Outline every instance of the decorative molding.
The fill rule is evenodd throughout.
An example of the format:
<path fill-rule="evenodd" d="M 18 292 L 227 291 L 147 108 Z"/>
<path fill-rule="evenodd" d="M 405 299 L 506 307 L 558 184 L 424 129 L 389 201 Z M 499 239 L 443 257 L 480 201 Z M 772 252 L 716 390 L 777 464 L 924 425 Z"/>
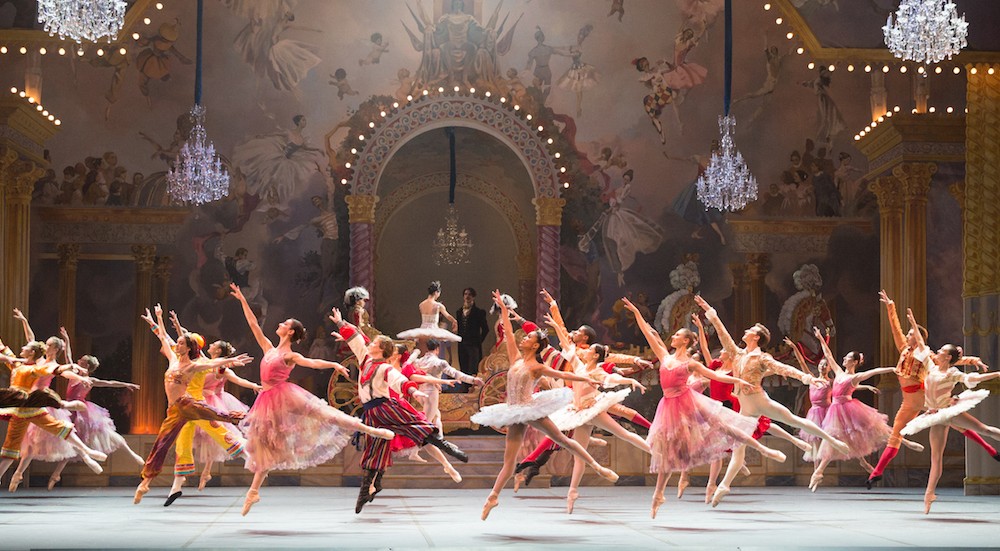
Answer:
<path fill-rule="evenodd" d="M 137 272 L 150 272 L 154 265 L 156 248 L 154 245 L 142 244 L 134 244 L 131 248 L 136 266 Z"/>
<path fill-rule="evenodd" d="M 789 252 L 819 254 L 825 254 L 830 236 L 838 227 L 849 225 L 867 233 L 872 231 L 871 221 L 861 219 L 825 218 L 784 219 L 746 219 L 734 217 L 727 220 L 734 233 L 733 247 L 736 251 L 742 253 L 782 253 Z"/>
<path fill-rule="evenodd" d="M 181 226 L 192 212 L 187 208 L 123 208 L 113 207 L 37 206 L 32 209 L 44 224 L 69 223 L 101 224 L 146 225 L 172 225 Z"/>
<path fill-rule="evenodd" d="M 566 199 L 547 197 L 538 197 L 532 199 L 532 203 L 536 208 L 536 224 L 540 226 L 560 226 L 562 211 L 566 203 Z"/>
<path fill-rule="evenodd" d="M 88 222 L 56 222 L 41 224 L 38 240 L 43 243 L 82 243 L 105 244 L 123 244 L 144 243 L 160 245 L 175 245 L 181 227 L 172 225 L 147 224 L 107 223 L 96 224 Z"/>
<path fill-rule="evenodd" d="M 938 170 L 937 164 L 931 162 L 913 162 L 896 165 L 892 170 L 892 174 L 903 183 L 907 201 L 921 201 L 926 203 L 927 197 L 933 176 Z"/>
<path fill-rule="evenodd" d="M 57 245 L 57 252 L 60 268 L 63 269 L 75 270 L 77 268 L 80 254 L 81 246 L 77 243 L 61 243 Z"/>
<path fill-rule="evenodd" d="M 384 168 L 397 150 L 413 137 L 430 129 L 452 125 L 468 127 L 482 131 L 501 140 L 516 153 L 529 173 L 537 197 L 555 198 L 559 196 L 558 172 L 545 143 L 531 126 L 503 105 L 491 100 L 472 96 L 436 96 L 419 97 L 388 116 L 383 124 L 376 127 L 372 135 L 365 135 L 366 147 L 362 150 L 351 182 L 352 195 L 376 195 L 378 181 Z"/>
<path fill-rule="evenodd" d="M 970 297 L 1000 294 L 1000 280 L 997 276 L 1000 271 L 1000 74 L 989 75 L 985 67 L 980 67 L 976 74 L 968 74 L 967 79 L 967 103 L 970 115 L 967 119 L 966 139 L 965 194 L 963 245 L 964 271 L 963 286 L 963 297 Z"/>
<path fill-rule="evenodd" d="M 375 208 L 380 199 L 377 195 L 365 195 L 351 194 L 344 197 L 348 207 L 350 224 L 370 224 L 374 222 L 376 218 L 376 213 Z"/>

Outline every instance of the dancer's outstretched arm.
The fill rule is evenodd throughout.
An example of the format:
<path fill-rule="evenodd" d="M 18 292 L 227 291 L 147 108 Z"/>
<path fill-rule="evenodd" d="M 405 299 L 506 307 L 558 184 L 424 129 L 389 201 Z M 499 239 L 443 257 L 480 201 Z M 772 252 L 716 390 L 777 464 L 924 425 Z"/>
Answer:
<path fill-rule="evenodd" d="M 791 350 L 802 371 L 811 374 L 809 364 L 796 345 L 790 338 L 786 337 L 782 340 Z M 826 358 L 829 364 L 829 358 Z"/>
<path fill-rule="evenodd" d="M 331 334 L 335 339 L 345 341 L 349 348 L 356 358 L 359 366 L 363 366 L 368 357 L 368 352 L 365 343 L 365 338 L 358 327 L 344 320 L 341 311 L 334 307 L 329 318 L 337 330 Z M 352 334 L 346 337 L 340 333 L 342 328 L 348 328 Z"/>
<path fill-rule="evenodd" d="M 858 373 L 853 376 L 853 383 L 857 384 L 874 376 L 893 373 L 896 369 L 893 367 L 885 367 L 881 368 L 877 368 Z"/>
<path fill-rule="evenodd" d="M 286 355 L 286 360 L 303 367 L 319 370 L 333 369 L 346 378 L 349 378 L 349 370 L 340 363 L 321 359 L 308 358 L 297 352 L 292 352 Z"/>
<path fill-rule="evenodd" d="M 916 349 L 920 349 L 925 347 L 926 345 L 925 341 L 917 323 L 911 308 L 907 308 L 907 318 L 910 325 L 910 328 L 914 333 L 915 338 L 917 342 Z"/>
<path fill-rule="evenodd" d="M 27 343 L 35 340 L 35 336 L 26 317 L 19 308 L 13 308 L 13 314 L 14 318 L 20 321 L 23 327 L 24 332 Z"/>
<path fill-rule="evenodd" d="M 694 300 L 706 313 L 706 317 L 716 330 L 723 348 L 729 353 L 731 360 L 735 361 L 741 350 L 740 349 L 724 325 L 719 318 L 715 309 L 708 304 L 700 295 L 695 295 Z"/>
<path fill-rule="evenodd" d="M 633 313 L 637 324 L 657 358 L 664 358 L 669 355 L 669 351 L 657 332 L 644 318 L 636 306 L 627 298 L 622 298 L 625 307 Z"/>
<path fill-rule="evenodd" d="M 177 315 L 175 311 L 171 310 L 169 313 L 169 317 L 172 324 L 177 334 L 181 335 L 188 332 L 181 324 Z"/>
<path fill-rule="evenodd" d="M 744 386 L 750 389 L 750 385 L 742 379 L 714 371 L 709 369 L 699 362 L 692 360 L 688 364 L 690 370 L 700 376 L 724 383 Z"/>
<path fill-rule="evenodd" d="M 70 340 L 68 333 L 65 327 L 61 326 L 59 332 L 60 336 L 63 340 L 65 345 L 64 352 L 65 357 L 67 363 L 75 363 L 72 352 Z"/>
<path fill-rule="evenodd" d="M 239 376 L 229 368 L 225 368 L 223 375 L 226 380 L 241 387 L 251 389 L 256 392 L 260 392 L 264 389 L 262 386 Z"/>
<path fill-rule="evenodd" d="M 243 366 L 251 362 L 254 359 L 245 353 L 232 357 L 222 357 L 213 359 L 201 358 L 196 361 L 192 371 L 198 372 L 234 366 L 238 367 Z"/>
<path fill-rule="evenodd" d="M 273 343 L 266 337 L 260 327 L 257 319 L 241 290 L 236 284 L 230 283 L 231 294 L 240 302 L 247 322 L 258 344 L 261 348 L 265 352 L 274 347 Z"/>
<path fill-rule="evenodd" d="M 698 331 L 698 341 L 702 357 L 706 365 L 711 363 L 713 360 L 709 346 L 707 335 L 705 332 L 703 323 L 697 313 L 692 313 L 692 320 Z"/>
<path fill-rule="evenodd" d="M 178 360 L 173 348 L 174 342 L 167 333 L 163 320 L 162 313 L 162 308 L 159 304 L 155 304 L 154 309 L 156 317 L 156 321 L 151 324 L 151 328 L 161 342 L 161 354 L 165 357 L 172 363 Z M 149 316 L 147 308 L 145 316 Z"/>
<path fill-rule="evenodd" d="M 836 360 L 824 336 L 819 328 L 814 327 L 814 334 L 821 345 L 826 360 L 829 366 L 833 369 L 837 376 L 844 374 L 845 372 Z M 795 346 L 796 356 L 800 358 L 800 362 L 803 366 L 804 370 L 806 365 L 805 361 L 797 347 Z M 818 374 L 822 377 L 822 372 Z"/>
<path fill-rule="evenodd" d="M 503 301 L 499 290 L 493 290 L 492 297 L 500 310 L 500 314 L 499 318 L 502 324 L 506 338 L 504 340 L 507 351 L 508 357 L 512 363 L 519 355 L 519 353 L 511 323 L 507 306 Z"/>
<path fill-rule="evenodd" d="M 906 338 L 902 331 L 894 301 L 888 297 L 883 289 L 879 293 L 880 302 L 886 305 L 887 316 L 893 338 L 897 348 L 900 351 L 906 347 Z"/>

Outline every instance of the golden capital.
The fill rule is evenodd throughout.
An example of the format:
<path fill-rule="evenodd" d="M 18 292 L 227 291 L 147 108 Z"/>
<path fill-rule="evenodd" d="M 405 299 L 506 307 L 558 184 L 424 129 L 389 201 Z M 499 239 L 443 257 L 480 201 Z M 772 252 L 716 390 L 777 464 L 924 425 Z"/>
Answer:
<path fill-rule="evenodd" d="M 886 176 L 877 178 L 870 186 L 870 190 L 877 196 L 879 208 L 882 214 L 893 211 L 901 211 L 903 204 L 903 200 L 904 186 L 901 180 L 895 176 Z"/>
<path fill-rule="evenodd" d="M 0 171 L 6 171 L 18 159 L 18 155 L 16 151 L 5 145 L 0 145 Z"/>
<path fill-rule="evenodd" d="M 75 270 L 78 265 L 78 259 L 81 247 L 76 243 L 61 243 L 57 245 L 57 252 L 60 268 L 72 269 Z"/>
<path fill-rule="evenodd" d="M 153 245 L 142 245 L 136 244 L 131 247 L 131 251 L 133 255 L 137 270 L 141 272 L 149 272 L 153 267 L 155 256 L 156 247 Z"/>
<path fill-rule="evenodd" d="M 907 199 L 926 200 L 933 176 L 937 172 L 938 168 L 936 164 L 932 162 L 912 162 L 898 165 L 893 168 L 892 172 L 895 177 L 901 181 L 905 191 Z"/>
<path fill-rule="evenodd" d="M 374 223 L 375 219 L 375 209 L 380 197 L 373 195 L 356 195 L 352 194 L 344 197 L 348 205 L 349 215 L 349 223 Z"/>
<path fill-rule="evenodd" d="M 747 271 L 747 267 L 744 263 L 734 262 L 729 264 L 733 277 L 734 288 L 744 290 L 747 288 L 749 281 Z"/>
<path fill-rule="evenodd" d="M 752 282 L 764 278 L 770 269 L 770 261 L 768 253 L 751 253 L 747 255 L 746 267 L 748 276 Z"/>
<path fill-rule="evenodd" d="M 172 258 L 169 256 L 157 256 L 154 260 L 153 273 L 155 278 L 166 280 L 170 278 L 170 274 L 172 267 Z"/>
<path fill-rule="evenodd" d="M 45 173 L 44 169 L 40 168 L 33 162 L 25 160 L 20 160 L 14 162 L 8 166 L 5 172 L 7 191 L 7 197 L 11 200 L 18 203 L 25 204 L 30 203 L 32 193 L 34 189 L 35 182 L 42 177 Z"/>
<path fill-rule="evenodd" d="M 540 226 L 560 226 L 562 210 L 566 203 L 566 200 L 562 198 L 536 198 L 531 200 L 536 208 L 536 224 Z"/>

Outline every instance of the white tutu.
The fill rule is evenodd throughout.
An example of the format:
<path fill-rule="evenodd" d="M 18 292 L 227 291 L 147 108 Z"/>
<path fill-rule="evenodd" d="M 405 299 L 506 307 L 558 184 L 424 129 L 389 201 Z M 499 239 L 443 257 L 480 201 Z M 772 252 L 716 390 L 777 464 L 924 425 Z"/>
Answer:
<path fill-rule="evenodd" d="M 481 425 L 499 428 L 541 419 L 549 416 L 572 402 L 573 396 L 572 390 L 568 388 L 558 388 L 532 394 L 530 402 L 513 405 L 505 403 L 497 404 L 484 408 L 470 418 L 471 422 Z"/>
<path fill-rule="evenodd" d="M 429 339 L 433 338 L 439 341 L 457 342 L 461 342 L 462 338 L 454 333 L 438 327 L 422 327 L 404 331 L 397 334 L 398 339 L 408 340 Z"/>
<path fill-rule="evenodd" d="M 577 409 L 574 404 L 570 404 L 554 413 L 550 417 L 560 431 L 567 431 L 586 424 L 600 414 L 604 412 L 613 405 L 622 402 L 631 393 L 631 387 L 612 392 L 602 392 L 596 395 L 594 403 L 585 409 Z"/>
<path fill-rule="evenodd" d="M 902 429 L 901 434 L 907 436 L 915 434 L 933 426 L 947 424 L 955 417 L 973 408 L 991 394 L 988 390 L 966 390 L 957 396 L 954 403 L 947 407 L 939 409 L 933 413 L 923 413 L 912 420 Z"/>

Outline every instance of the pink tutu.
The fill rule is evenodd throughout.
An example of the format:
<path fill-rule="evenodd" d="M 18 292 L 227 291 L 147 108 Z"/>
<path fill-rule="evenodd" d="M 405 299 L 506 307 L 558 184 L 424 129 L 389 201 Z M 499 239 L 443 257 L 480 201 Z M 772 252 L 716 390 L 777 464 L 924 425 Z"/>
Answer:
<path fill-rule="evenodd" d="M 118 432 L 115 425 L 109 414 L 108 410 L 92 402 L 86 401 L 86 411 L 76 412 L 73 416 L 73 421 L 78 435 L 83 442 L 89 447 L 109 455 L 127 444 L 124 439 Z"/>
<path fill-rule="evenodd" d="M 198 428 L 195 435 L 194 447 L 197 452 L 198 463 L 223 462 L 230 458 L 228 452 L 202 430 Z M 226 412 L 234 411 L 247 412 L 250 408 L 230 393 L 223 391 L 219 394 L 205 394 L 205 402 L 216 409 Z M 243 441 L 245 436 L 236 425 L 226 423 L 221 424 L 231 435 L 235 441 Z"/>
<path fill-rule="evenodd" d="M 887 425 L 888 417 L 860 401 L 849 398 L 845 401 L 838 396 L 827 411 L 822 428 L 832 436 L 846 443 L 852 451 L 848 456 L 838 453 L 824 441 L 819 448 L 819 454 L 822 459 L 837 460 L 853 459 L 866 456 L 882 448 L 886 444 L 892 429 Z"/>
<path fill-rule="evenodd" d="M 757 418 L 743 416 L 725 407 L 722 403 L 696 393 L 685 387 L 678 395 L 670 396 L 666 395 L 660 400 L 646 440 L 652 451 L 649 472 L 664 473 L 684 470 L 711 462 L 726 456 L 728 452 L 750 438 L 757 426 Z"/>
<path fill-rule="evenodd" d="M 330 406 L 324 401 L 300 387 L 290 382 L 281 382 L 260 394 L 240 426 L 247 436 L 247 451 L 250 457 L 245 466 L 252 471 L 302 469 L 321 464 L 331 459 L 347 445 L 355 431 L 358 420 Z"/>
<path fill-rule="evenodd" d="M 35 461 L 60 462 L 77 456 L 78 452 L 66 440 L 53 435 L 39 428 L 33 424 L 29 424 L 20 448 L 26 453 L 30 453 Z M 70 413 L 63 409 L 45 408 L 56 420 L 70 422 Z"/>
<path fill-rule="evenodd" d="M 828 384 L 821 386 L 809 386 L 809 398 L 811 406 L 806 415 L 806 419 L 813 422 L 818 426 L 822 426 L 826 414 L 831 402 L 831 396 L 832 384 Z M 797 436 L 804 441 L 810 444 L 819 444 L 823 439 L 800 429 Z M 812 461 L 811 452 L 806 452 L 805 461 Z"/>

